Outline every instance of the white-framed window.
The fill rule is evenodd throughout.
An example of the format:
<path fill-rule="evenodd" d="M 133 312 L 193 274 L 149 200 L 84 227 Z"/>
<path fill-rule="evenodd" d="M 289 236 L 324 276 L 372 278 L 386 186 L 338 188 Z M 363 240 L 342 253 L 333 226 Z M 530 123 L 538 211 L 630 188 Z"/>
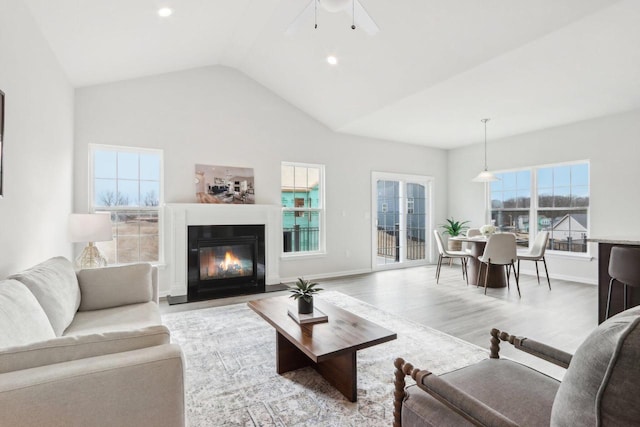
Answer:
<path fill-rule="evenodd" d="M 587 241 L 589 226 L 589 164 L 586 160 L 578 162 L 538 166 L 495 174 L 500 180 L 491 183 L 490 188 L 492 222 L 502 231 L 513 232 L 523 241 L 534 239 L 539 231 L 549 231 L 549 241 L 547 249 L 567 253 L 586 253 L 588 249 Z M 528 242 L 520 244 L 528 247 Z"/>
<path fill-rule="evenodd" d="M 105 255 L 109 264 L 124 264 L 136 262 L 161 262 L 160 225 L 159 209 L 163 201 L 163 150 L 116 146 L 90 144 L 89 151 L 89 212 L 110 212 L 113 230 L 113 240 L 108 242 L 98 242 L 99 249 Z"/>
<path fill-rule="evenodd" d="M 324 253 L 325 224 L 324 181 L 324 165 L 288 162 L 282 162 L 281 173 L 282 227 L 283 231 L 283 255 Z"/>

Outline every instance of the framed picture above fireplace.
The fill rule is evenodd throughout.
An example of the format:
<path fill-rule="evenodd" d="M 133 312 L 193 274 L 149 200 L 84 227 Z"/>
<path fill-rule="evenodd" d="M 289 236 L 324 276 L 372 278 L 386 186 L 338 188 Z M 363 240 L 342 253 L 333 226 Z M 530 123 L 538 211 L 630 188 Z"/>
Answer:
<path fill-rule="evenodd" d="M 195 169 L 195 188 L 197 200 L 200 203 L 229 204 L 255 204 L 254 179 L 253 168 L 245 168 L 196 164 Z"/>
<path fill-rule="evenodd" d="M 4 113 L 5 97 L 4 92 L 0 91 L 0 198 L 2 198 L 4 193 L 3 182 L 3 157 L 4 135 Z"/>

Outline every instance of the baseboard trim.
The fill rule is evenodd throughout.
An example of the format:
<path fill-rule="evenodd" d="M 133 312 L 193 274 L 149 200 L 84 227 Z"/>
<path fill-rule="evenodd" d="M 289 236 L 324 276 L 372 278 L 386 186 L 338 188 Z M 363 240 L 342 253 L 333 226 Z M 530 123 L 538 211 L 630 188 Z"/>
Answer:
<path fill-rule="evenodd" d="M 371 273 L 373 271 L 370 269 L 361 269 L 357 270 L 353 270 L 331 273 L 325 273 L 310 275 L 305 274 L 304 277 L 305 279 L 314 280 L 342 277 Z M 288 278 L 281 278 L 281 283 L 289 283 L 297 281 L 298 277 L 292 277 Z"/>
<path fill-rule="evenodd" d="M 554 274 L 550 274 L 550 279 L 552 280 L 554 279 L 567 281 L 583 283 L 593 285 L 597 285 L 598 283 L 597 278 L 592 278 L 582 277 L 570 275 Z M 534 277 L 536 276 L 535 270 L 526 270 L 522 269 L 520 273 L 521 274 Z M 546 276 L 543 269 L 540 273 L 540 277 L 541 283 L 546 280 Z M 552 285 L 553 288 L 553 282 Z"/>

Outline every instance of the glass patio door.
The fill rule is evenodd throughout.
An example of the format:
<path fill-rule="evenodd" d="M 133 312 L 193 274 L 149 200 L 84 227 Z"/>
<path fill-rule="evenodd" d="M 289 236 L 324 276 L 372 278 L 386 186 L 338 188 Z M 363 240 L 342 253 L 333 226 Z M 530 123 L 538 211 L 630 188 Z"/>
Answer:
<path fill-rule="evenodd" d="M 430 258 L 428 233 L 430 217 L 430 190 L 431 180 L 427 177 L 374 172 L 372 177 L 373 197 L 372 228 L 373 256 L 372 261 L 373 269 L 393 268 L 410 264 L 424 264 Z"/>

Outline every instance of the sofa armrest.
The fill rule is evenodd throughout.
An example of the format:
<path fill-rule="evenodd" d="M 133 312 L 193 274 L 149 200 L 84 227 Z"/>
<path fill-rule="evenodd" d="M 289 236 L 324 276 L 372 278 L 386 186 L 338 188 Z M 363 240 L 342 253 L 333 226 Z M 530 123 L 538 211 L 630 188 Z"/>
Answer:
<path fill-rule="evenodd" d="M 115 307 L 132 304 L 150 302 L 158 299 L 157 280 L 157 270 L 148 263 L 137 263 L 128 265 L 80 270 L 77 274 L 81 297 L 79 311 L 88 311 Z"/>
<path fill-rule="evenodd" d="M 0 349 L 0 374 L 48 365 L 109 354 L 117 353 L 170 343 L 170 333 L 166 326 L 158 325 L 129 331 L 118 331 L 95 334 L 59 337 L 22 346 Z"/>
<path fill-rule="evenodd" d="M 183 358 L 179 346 L 168 344 L 143 349 L 90 358 L 8 373 L 0 374 L 0 404 L 1 424 L 26 427 L 37 426 L 101 427 L 114 426 L 134 426 L 177 427 L 185 425 Z"/>
<path fill-rule="evenodd" d="M 525 337 L 511 335 L 505 332 L 501 332 L 495 329 L 491 331 L 492 336 L 499 337 L 500 340 L 508 342 L 513 345 L 516 349 L 520 350 L 557 365 L 564 368 L 568 368 L 572 358 L 571 354 L 556 348 Z"/>
<path fill-rule="evenodd" d="M 428 371 L 416 369 L 409 363 L 398 357 L 395 362 L 396 371 L 395 378 L 394 426 L 399 427 L 401 423 L 402 404 L 405 397 L 405 376 L 409 374 L 415 381 L 417 386 L 473 424 L 480 426 L 507 427 L 518 427 L 515 422 L 475 398 L 432 373 Z"/>

